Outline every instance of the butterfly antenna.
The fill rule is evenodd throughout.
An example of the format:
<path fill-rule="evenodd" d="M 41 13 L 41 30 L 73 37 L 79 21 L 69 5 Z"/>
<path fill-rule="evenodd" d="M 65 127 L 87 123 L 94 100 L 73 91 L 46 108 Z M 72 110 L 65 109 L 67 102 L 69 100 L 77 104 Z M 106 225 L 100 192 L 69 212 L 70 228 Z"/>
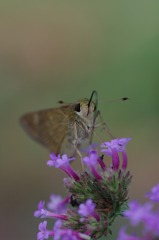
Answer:
<path fill-rule="evenodd" d="M 94 95 L 96 96 L 95 105 L 97 110 L 98 100 L 98 96 L 97 91 L 94 90 L 92 93 L 88 103 L 88 114 L 87 114 L 88 116 L 89 112 L 90 105 Z"/>
<path fill-rule="evenodd" d="M 63 100 L 59 100 L 58 103 L 61 104 L 65 104 Z"/>
<path fill-rule="evenodd" d="M 112 100 L 104 101 L 99 101 L 102 102 L 108 103 L 117 102 L 126 101 L 130 99 L 131 98 L 125 97 L 121 98 Z"/>

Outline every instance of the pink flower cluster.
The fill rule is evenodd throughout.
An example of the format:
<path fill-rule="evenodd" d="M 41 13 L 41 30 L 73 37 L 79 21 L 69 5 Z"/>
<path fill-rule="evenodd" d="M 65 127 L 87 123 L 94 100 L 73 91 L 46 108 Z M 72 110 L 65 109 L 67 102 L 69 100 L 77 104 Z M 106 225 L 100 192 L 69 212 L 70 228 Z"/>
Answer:
<path fill-rule="evenodd" d="M 109 214 L 106 213 L 116 209 L 110 204 L 115 204 L 115 207 L 118 207 L 117 213 L 110 214 L 112 218 L 110 222 L 118 215 L 120 214 L 122 204 L 125 204 L 127 197 L 127 189 L 124 187 L 129 185 L 130 180 L 129 174 L 125 173 L 127 166 L 126 144 L 132 139 L 128 138 L 122 138 L 120 139 L 115 139 L 109 142 L 102 142 L 100 151 L 99 151 L 91 145 L 87 151 L 87 155 L 82 158 L 82 162 L 86 168 L 83 173 L 79 173 L 73 169 L 70 162 L 76 159 L 74 158 L 70 158 L 65 154 L 61 156 L 60 155 L 50 154 L 50 160 L 47 161 L 47 166 L 52 167 L 59 168 L 66 173 L 68 177 L 65 181 L 65 185 L 69 191 L 67 196 L 64 200 L 60 196 L 52 195 L 51 194 L 50 201 L 45 208 L 45 201 L 40 201 L 37 209 L 34 214 L 35 217 L 56 219 L 56 221 L 52 230 L 47 230 L 47 220 L 44 221 L 39 224 L 39 231 L 37 235 L 37 240 L 42 240 L 50 238 L 57 240 L 72 240 L 91 239 L 92 237 L 97 238 L 105 232 L 106 236 L 110 231 L 106 229 L 109 227 Z M 103 161 L 104 155 L 111 157 L 112 161 L 111 165 L 109 166 Z M 100 187 L 99 192 L 93 190 L 96 185 Z M 122 157 L 122 161 L 120 162 L 119 152 L 121 152 Z M 107 202 L 106 202 L 108 196 L 113 199 Z M 87 183 L 85 188 L 82 187 L 84 182 Z M 124 183 L 123 189 L 121 187 L 122 183 Z M 114 202 L 113 197 L 117 202 L 117 203 Z M 100 194 L 101 199 L 98 200 Z M 119 205 L 118 203 L 118 199 L 119 197 Z M 76 196 L 74 200 L 72 199 Z"/>
<path fill-rule="evenodd" d="M 142 231 L 139 237 L 136 234 L 132 235 L 130 235 L 126 233 L 126 229 L 125 227 L 121 228 L 119 235 L 118 240 L 155 240 L 159 239 L 159 204 L 158 206 L 159 200 L 159 184 L 158 184 L 152 188 L 146 195 L 149 199 L 149 201 L 144 204 L 141 204 L 137 201 L 131 201 L 129 204 L 129 209 L 124 212 L 124 216 L 128 218 L 132 227 L 142 226 Z"/>

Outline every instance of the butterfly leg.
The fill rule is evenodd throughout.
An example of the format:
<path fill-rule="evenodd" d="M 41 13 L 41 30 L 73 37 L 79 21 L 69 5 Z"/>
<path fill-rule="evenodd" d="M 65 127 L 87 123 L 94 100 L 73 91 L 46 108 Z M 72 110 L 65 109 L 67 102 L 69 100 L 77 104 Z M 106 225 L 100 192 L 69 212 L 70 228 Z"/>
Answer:
<path fill-rule="evenodd" d="M 103 127 L 103 129 L 105 129 L 108 134 L 111 138 L 111 139 L 115 139 L 114 134 L 113 136 L 106 122 L 103 121 L 102 117 L 100 112 L 99 111 L 99 115 L 101 123 Z"/>
<path fill-rule="evenodd" d="M 78 147 L 80 145 L 81 141 L 78 137 L 77 130 L 77 124 L 75 121 L 74 126 L 74 139 L 73 143 L 75 150 L 76 154 L 77 153 L 81 160 L 82 169 L 84 169 L 84 168 L 82 160 L 82 156 L 83 157 Z"/>
<path fill-rule="evenodd" d="M 112 134 L 106 122 L 103 121 L 100 111 L 97 111 L 95 117 L 93 131 L 94 129 L 95 128 L 101 126 L 105 131 L 106 129 L 107 134 L 112 138 L 110 139 L 114 139 L 115 138 Z M 96 119 L 97 121 L 97 117 L 100 121 L 100 123 L 96 125 L 95 124 Z"/>

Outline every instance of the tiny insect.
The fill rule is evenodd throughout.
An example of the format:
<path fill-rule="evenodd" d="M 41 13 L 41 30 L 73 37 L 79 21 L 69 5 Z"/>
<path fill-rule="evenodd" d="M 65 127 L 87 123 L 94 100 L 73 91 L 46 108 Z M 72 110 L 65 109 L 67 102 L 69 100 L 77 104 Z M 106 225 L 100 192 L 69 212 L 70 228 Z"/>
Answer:
<path fill-rule="evenodd" d="M 80 153 L 80 149 L 83 143 L 91 143 L 94 131 L 95 123 L 97 117 L 99 113 L 98 108 L 98 96 L 96 91 L 93 91 L 90 98 L 85 98 L 78 101 L 74 103 L 64 104 L 62 100 L 58 102 L 61 103 L 61 106 L 54 108 L 39 111 L 28 113 L 21 117 L 20 121 L 23 127 L 26 131 L 33 139 L 41 144 L 56 154 L 62 154 L 66 153 L 70 156 L 74 156 L 76 153 Z"/>

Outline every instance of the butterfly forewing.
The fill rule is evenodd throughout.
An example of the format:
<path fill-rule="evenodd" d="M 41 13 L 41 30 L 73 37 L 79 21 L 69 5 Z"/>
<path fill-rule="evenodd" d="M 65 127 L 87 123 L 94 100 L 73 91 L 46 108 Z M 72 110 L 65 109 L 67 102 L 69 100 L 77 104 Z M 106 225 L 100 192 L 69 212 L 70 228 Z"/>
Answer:
<path fill-rule="evenodd" d="M 66 147 L 68 146 L 70 141 L 69 138 L 70 132 L 69 134 L 70 128 L 70 120 L 71 116 L 69 115 L 70 111 L 71 105 L 66 105 L 58 108 L 56 108 L 40 111 L 29 113 L 23 116 L 22 115 L 21 121 L 22 125 L 26 131 L 32 138 L 46 147 L 55 153 L 64 152 Z"/>

